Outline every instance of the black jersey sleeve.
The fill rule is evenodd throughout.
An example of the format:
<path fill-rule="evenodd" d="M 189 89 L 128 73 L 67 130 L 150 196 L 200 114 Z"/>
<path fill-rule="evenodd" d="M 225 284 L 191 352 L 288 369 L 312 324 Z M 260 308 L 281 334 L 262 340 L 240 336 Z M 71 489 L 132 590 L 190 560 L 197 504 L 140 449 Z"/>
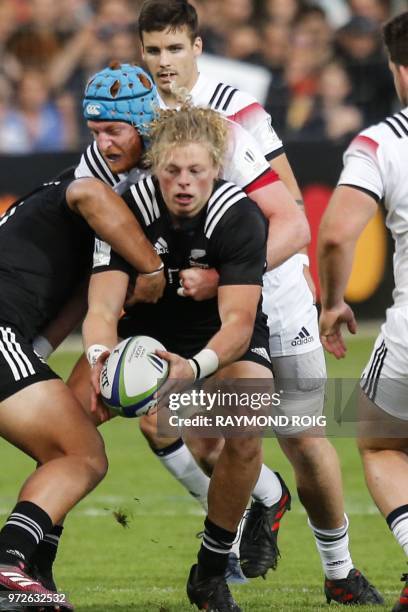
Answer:
<path fill-rule="evenodd" d="M 133 267 L 113 250 L 110 245 L 96 236 L 94 244 L 92 274 L 109 271 L 122 271 L 132 277 L 134 273 Z"/>
<path fill-rule="evenodd" d="M 261 285 L 266 263 L 267 220 L 254 202 L 246 198 L 237 203 L 229 209 L 218 223 L 210 239 L 211 253 L 220 276 L 218 285 Z"/>
<path fill-rule="evenodd" d="M 96 236 L 95 239 L 93 259 L 93 266 L 92 273 L 96 273 L 114 270 L 122 271 L 128 274 L 130 278 L 134 278 L 135 274 L 135 271 L 131 265 L 112 249 L 110 245 Z M 146 222 L 140 209 L 136 204 L 131 188 L 121 196 L 129 207 L 139 223 L 143 231 L 146 233 Z"/>

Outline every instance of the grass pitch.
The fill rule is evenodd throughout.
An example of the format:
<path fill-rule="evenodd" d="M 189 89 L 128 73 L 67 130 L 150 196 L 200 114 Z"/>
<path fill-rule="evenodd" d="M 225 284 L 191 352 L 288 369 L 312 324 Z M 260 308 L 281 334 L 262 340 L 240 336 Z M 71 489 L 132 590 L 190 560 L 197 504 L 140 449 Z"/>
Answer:
<path fill-rule="evenodd" d="M 147 447 L 138 430 L 137 420 L 116 419 L 102 427 L 110 463 L 109 474 L 99 487 L 76 507 L 67 519 L 56 567 L 56 576 L 61 591 L 65 591 L 75 604 L 77 612 L 175 612 L 192 611 L 185 594 L 185 584 L 190 565 L 194 562 L 200 543 L 194 535 L 202 529 L 203 515 L 198 505 L 163 468 Z M 277 572 L 268 572 L 267 580 L 255 579 L 246 585 L 232 588 L 237 600 L 245 612 L 289 611 L 316 612 L 328 609 L 322 590 L 322 573 L 319 559 L 303 508 L 294 494 L 292 509 L 283 519 L 279 539 L 282 556 Z M 366 489 L 354 440 L 340 439 L 333 441 L 338 450 L 343 469 L 346 507 L 350 520 L 351 550 L 354 562 L 382 592 L 386 600 L 386 607 L 363 607 L 364 610 L 390 610 L 400 590 L 399 576 L 404 569 L 405 558 L 373 504 Z M 0 440 L 1 473 L 0 508 L 2 522 L 14 503 L 19 485 L 34 467 L 32 462 L 10 446 Z M 328 358 L 330 376 L 358 377 L 370 353 L 373 338 L 351 340 L 348 358 L 341 362 Z M 291 468 L 274 440 L 268 439 L 264 441 L 266 463 L 283 474 L 293 493 L 295 489 Z M 52 366 L 64 376 L 77 356 L 72 353 L 59 353 L 52 360 Z M 127 527 L 121 524 L 122 514 L 127 516 Z"/>

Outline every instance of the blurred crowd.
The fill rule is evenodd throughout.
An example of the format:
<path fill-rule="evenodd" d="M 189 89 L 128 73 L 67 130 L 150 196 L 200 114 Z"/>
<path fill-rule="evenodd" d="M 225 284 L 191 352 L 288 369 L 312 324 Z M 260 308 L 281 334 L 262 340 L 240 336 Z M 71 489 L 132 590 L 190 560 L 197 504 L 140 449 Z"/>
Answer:
<path fill-rule="evenodd" d="M 394 109 L 395 101 L 391 79 L 382 45 L 380 24 L 397 12 L 408 8 L 406 0 L 191 0 L 198 10 L 205 52 L 263 66 L 271 77 L 265 106 L 272 116 L 274 126 L 284 139 L 345 141 L 364 126 L 382 118 Z M 78 150 L 89 138 L 80 110 L 81 96 L 88 77 L 112 60 L 141 62 L 137 25 L 140 0 L 0 0 L 0 152 L 17 154 L 38 151 Z"/>

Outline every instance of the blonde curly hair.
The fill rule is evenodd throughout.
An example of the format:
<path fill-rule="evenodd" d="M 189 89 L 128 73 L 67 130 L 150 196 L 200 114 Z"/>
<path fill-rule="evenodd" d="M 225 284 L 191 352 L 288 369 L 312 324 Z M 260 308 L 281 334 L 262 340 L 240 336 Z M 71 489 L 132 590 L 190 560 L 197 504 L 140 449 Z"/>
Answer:
<path fill-rule="evenodd" d="M 153 172 L 165 164 L 169 153 L 176 146 L 182 146 L 194 143 L 202 144 L 206 146 L 215 167 L 221 167 L 227 149 L 228 127 L 226 120 L 218 113 L 209 108 L 191 106 L 189 103 L 185 103 L 178 109 L 161 109 L 156 112 L 156 118 L 149 126 L 149 133 L 150 147 L 146 154 L 146 162 L 151 165 Z"/>

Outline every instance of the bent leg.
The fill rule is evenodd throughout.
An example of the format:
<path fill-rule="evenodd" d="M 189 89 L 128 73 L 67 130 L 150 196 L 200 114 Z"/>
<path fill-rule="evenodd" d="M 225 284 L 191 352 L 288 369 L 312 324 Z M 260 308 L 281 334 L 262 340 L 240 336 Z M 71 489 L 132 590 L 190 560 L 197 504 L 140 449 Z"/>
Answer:
<path fill-rule="evenodd" d="M 47 380 L 27 387 L 3 401 L 0 405 L 0 434 L 11 443 L 42 464 L 24 483 L 19 496 L 20 501 L 29 500 L 41 507 L 48 513 L 55 525 L 79 500 L 96 486 L 106 473 L 107 463 L 103 442 L 101 437 L 72 394 L 61 380 Z"/>

